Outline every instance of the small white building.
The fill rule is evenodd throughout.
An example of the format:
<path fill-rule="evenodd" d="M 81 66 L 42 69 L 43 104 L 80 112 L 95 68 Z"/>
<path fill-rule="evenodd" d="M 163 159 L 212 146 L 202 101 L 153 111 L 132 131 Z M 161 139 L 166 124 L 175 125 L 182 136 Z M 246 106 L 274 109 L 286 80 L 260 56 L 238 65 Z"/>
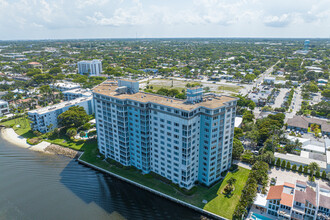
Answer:
<path fill-rule="evenodd" d="M 9 106 L 7 101 L 1 100 L 0 101 L 0 116 L 2 116 L 9 113 Z"/>
<path fill-rule="evenodd" d="M 274 84 L 276 79 L 275 77 L 265 77 L 263 81 L 264 83 L 269 84 Z"/>
<path fill-rule="evenodd" d="M 92 95 L 92 93 L 90 89 L 86 89 L 78 88 L 79 89 L 74 89 L 65 91 L 63 92 L 64 98 L 65 101 L 69 101 L 80 97 L 91 97 Z"/>
<path fill-rule="evenodd" d="M 31 121 L 31 128 L 40 132 L 43 133 L 49 132 L 58 126 L 58 121 L 57 119 L 60 114 L 66 111 L 71 107 L 76 106 L 82 106 L 89 115 L 94 113 L 94 106 L 93 97 L 82 97 L 69 101 L 63 102 L 58 104 L 34 110 L 28 112 L 28 116 Z"/>
<path fill-rule="evenodd" d="M 101 74 L 102 70 L 102 62 L 99 60 L 93 59 L 95 60 L 87 61 L 82 61 L 78 62 L 78 73 L 81 74 L 89 74 L 89 76 L 99 76 Z"/>
<path fill-rule="evenodd" d="M 81 87 L 78 83 L 66 82 L 60 82 L 52 84 L 51 83 L 50 87 L 56 89 L 60 90 L 61 91 L 65 91 L 70 90 L 77 89 Z"/>

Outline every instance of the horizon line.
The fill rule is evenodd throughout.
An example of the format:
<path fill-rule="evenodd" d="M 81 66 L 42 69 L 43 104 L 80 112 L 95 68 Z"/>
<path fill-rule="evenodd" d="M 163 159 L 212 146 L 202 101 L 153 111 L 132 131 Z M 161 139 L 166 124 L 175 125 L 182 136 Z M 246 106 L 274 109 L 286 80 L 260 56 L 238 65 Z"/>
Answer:
<path fill-rule="evenodd" d="M 149 40 L 156 39 L 276 39 L 280 40 L 289 39 L 316 39 L 323 40 L 330 39 L 330 37 L 117 37 L 109 38 L 99 37 L 101 38 L 96 37 L 94 38 L 50 38 L 30 39 L 20 39 L 4 40 L 0 39 L 0 42 L 13 41 L 46 41 L 67 40 L 138 40 L 151 39 Z"/>

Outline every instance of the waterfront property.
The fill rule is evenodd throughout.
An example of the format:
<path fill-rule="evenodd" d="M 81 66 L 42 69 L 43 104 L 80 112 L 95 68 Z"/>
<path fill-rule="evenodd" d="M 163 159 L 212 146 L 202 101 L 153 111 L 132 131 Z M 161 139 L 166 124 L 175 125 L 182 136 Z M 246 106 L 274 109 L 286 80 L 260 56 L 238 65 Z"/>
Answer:
<path fill-rule="evenodd" d="M 77 88 L 79 89 L 74 89 L 65 91 L 63 92 L 64 100 L 68 101 L 81 97 L 91 97 L 92 95 L 92 93 L 90 89 L 85 89 Z"/>
<path fill-rule="evenodd" d="M 266 199 L 260 199 L 262 195 L 258 193 L 257 199 L 255 200 L 253 208 L 264 215 L 272 219 L 293 219 L 297 220 L 304 219 L 308 219 L 321 220 L 330 218 L 330 189 L 328 186 L 320 185 L 316 183 L 309 183 L 297 180 L 295 184 L 285 183 L 282 185 L 271 186 L 267 195 Z"/>
<path fill-rule="evenodd" d="M 189 204 L 190 208 L 202 210 L 212 213 L 220 217 L 215 219 L 222 219 L 221 217 L 231 219 L 232 215 L 241 195 L 242 191 L 248 177 L 250 170 L 240 167 L 236 170 L 232 172 L 229 171 L 224 178 L 224 179 L 215 184 L 210 187 L 205 187 L 201 185 L 197 185 L 193 189 L 188 191 L 179 189 L 177 187 L 160 180 L 158 176 L 149 174 L 143 175 L 140 171 L 133 167 L 127 168 L 123 168 L 116 164 L 106 162 L 101 156 L 100 158 L 98 148 L 95 142 L 95 145 L 91 145 L 85 148 L 84 147 L 84 152 L 78 160 L 80 162 L 89 166 L 92 165 L 93 168 L 98 170 L 105 171 L 110 174 L 140 187 L 161 196 L 171 200 L 180 204 L 184 203 Z M 227 180 L 231 177 L 235 177 L 237 181 L 233 184 L 235 188 L 231 197 L 228 197 L 221 193 L 227 184 Z"/>
<path fill-rule="evenodd" d="M 102 70 L 102 62 L 99 60 L 94 60 L 96 59 L 89 61 L 79 61 L 77 65 L 78 65 L 78 73 L 81 74 L 89 74 L 89 76 L 99 76 L 101 74 Z"/>
<path fill-rule="evenodd" d="M 153 172 L 170 180 L 181 187 L 188 189 L 192 188 L 197 181 L 208 186 L 220 180 L 222 172 L 227 170 L 231 165 L 232 145 L 237 98 L 213 95 L 203 96 L 203 91 L 198 88 L 192 88 L 187 91 L 187 100 L 182 100 L 137 91 L 138 82 L 122 80 L 117 83 L 107 81 L 94 88 L 93 93 L 94 98 L 99 150 L 106 158 L 110 158 L 126 166 L 133 166 L 145 173 Z"/>
<path fill-rule="evenodd" d="M 52 130 L 58 126 L 58 122 L 57 119 L 60 114 L 68 110 L 70 107 L 75 106 L 82 106 L 89 115 L 94 113 L 94 107 L 93 98 L 91 97 L 82 97 L 73 100 L 64 102 L 54 105 L 34 110 L 28 112 L 28 116 L 31 121 L 31 126 L 32 130 L 36 130 L 42 133 L 44 133 L 48 132 Z"/>

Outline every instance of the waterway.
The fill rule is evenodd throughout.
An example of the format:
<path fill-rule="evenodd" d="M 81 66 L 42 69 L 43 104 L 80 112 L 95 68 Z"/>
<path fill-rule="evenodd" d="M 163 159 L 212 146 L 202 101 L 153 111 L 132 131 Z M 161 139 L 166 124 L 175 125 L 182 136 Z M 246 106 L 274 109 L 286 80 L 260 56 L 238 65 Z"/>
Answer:
<path fill-rule="evenodd" d="M 24 149 L 11 144 L 2 139 L 0 135 L 0 220 L 25 219 L 33 220 L 64 219 L 147 219 L 199 219 L 203 218 L 199 213 L 157 196 L 131 185 L 82 165 L 72 159 L 62 156 L 49 155 Z"/>

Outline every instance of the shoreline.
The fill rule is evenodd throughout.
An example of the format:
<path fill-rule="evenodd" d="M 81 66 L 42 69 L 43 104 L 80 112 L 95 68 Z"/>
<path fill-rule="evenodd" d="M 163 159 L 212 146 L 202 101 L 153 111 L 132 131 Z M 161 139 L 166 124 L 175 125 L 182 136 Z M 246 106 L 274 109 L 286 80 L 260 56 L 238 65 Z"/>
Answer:
<path fill-rule="evenodd" d="M 72 158 L 79 156 L 79 152 L 69 148 L 63 147 L 59 145 L 52 144 L 46 141 L 42 141 L 42 142 L 36 145 L 31 145 L 27 143 L 27 139 L 17 134 L 16 133 L 12 128 L 2 128 L 0 133 L 2 138 L 8 142 L 19 147 L 27 149 L 38 152 L 55 155 L 61 155 L 66 156 Z"/>
<path fill-rule="evenodd" d="M 127 183 L 131 184 L 139 188 L 154 194 L 165 199 L 191 209 L 201 214 L 205 215 L 214 219 L 223 220 L 229 220 L 226 218 L 211 212 L 198 207 L 189 203 L 173 197 L 162 192 L 156 190 L 134 181 L 126 178 L 122 176 L 109 171 L 90 163 L 80 159 L 84 152 L 77 158 L 77 161 L 81 164 L 89 167 L 93 169 L 109 175 Z"/>

